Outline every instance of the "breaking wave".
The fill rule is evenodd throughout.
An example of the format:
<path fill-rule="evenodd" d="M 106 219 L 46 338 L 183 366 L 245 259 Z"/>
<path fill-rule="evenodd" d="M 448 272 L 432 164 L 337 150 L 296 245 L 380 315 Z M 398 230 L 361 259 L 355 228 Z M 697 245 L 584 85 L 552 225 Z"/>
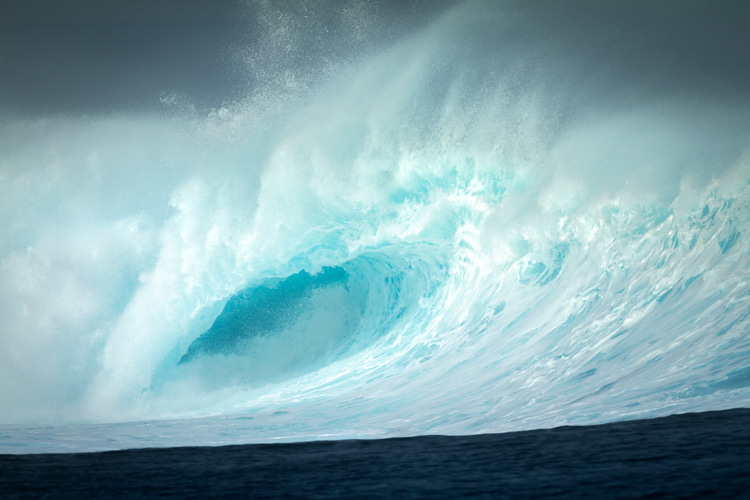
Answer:
<path fill-rule="evenodd" d="M 257 8 L 258 38 L 234 58 L 253 77 L 245 98 L 204 115 L 167 95 L 165 114 L 4 119 L 0 135 L 2 203 L 0 419 L 9 424 L 251 418 L 252 426 L 230 428 L 221 439 L 186 429 L 183 442 L 239 442 L 323 437 L 482 433 L 744 406 L 750 402 L 750 103 L 744 90 L 715 84 L 675 47 L 658 54 L 644 50 L 675 34 L 591 22 L 586 16 L 534 10 L 529 3 L 470 2 L 452 7 L 424 25 L 388 31 L 376 8 L 353 2 L 334 10 L 338 32 L 307 42 L 328 17 L 311 21 L 291 7 Z M 642 16 L 669 15 L 644 8 Z"/>

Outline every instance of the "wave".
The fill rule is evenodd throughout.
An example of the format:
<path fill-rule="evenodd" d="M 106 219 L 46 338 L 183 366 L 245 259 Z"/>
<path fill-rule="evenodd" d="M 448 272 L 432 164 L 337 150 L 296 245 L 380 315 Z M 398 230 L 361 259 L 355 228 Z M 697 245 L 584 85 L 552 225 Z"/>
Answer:
<path fill-rule="evenodd" d="M 2 126 L 2 318 L 0 417 L 4 423 L 121 422 L 155 419 L 253 417 L 253 426 L 229 432 L 236 443 L 285 437 L 462 434 L 595 422 L 749 405 L 750 397 L 750 129 L 747 93 L 729 70 L 712 73 L 724 83 L 710 81 L 688 47 L 642 52 L 675 35 L 650 29 L 650 22 L 675 13 L 639 6 L 645 29 L 610 17 L 621 6 L 591 6 L 589 11 L 536 10 L 527 3 L 468 2 L 453 6 L 425 24 L 388 32 L 377 11 L 354 2 L 330 10 L 344 29 L 306 44 L 327 17 L 306 25 L 301 7 L 257 6 L 259 42 L 236 55 L 254 77 L 245 97 L 204 115 L 165 96 L 173 111 L 164 114 L 4 119 Z M 202 442 L 201 432 L 186 431 L 185 442 Z"/>

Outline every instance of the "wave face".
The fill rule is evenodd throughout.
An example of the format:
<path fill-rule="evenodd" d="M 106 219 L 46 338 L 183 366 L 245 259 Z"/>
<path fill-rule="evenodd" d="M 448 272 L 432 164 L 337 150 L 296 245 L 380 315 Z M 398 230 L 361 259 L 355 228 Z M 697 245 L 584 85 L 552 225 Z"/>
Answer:
<path fill-rule="evenodd" d="M 181 443 L 496 432 L 746 406 L 750 404 L 750 93 L 744 73 L 746 10 L 716 12 L 703 4 L 618 5 L 474 2 L 452 5 L 414 22 L 395 23 L 387 6 L 354 2 L 310 8 L 264 5 L 250 7 L 254 39 L 234 47 L 231 61 L 249 75 L 245 97 L 203 114 L 178 95 L 164 95 L 164 113 L 3 118 L 0 151 L 2 193 L 0 421 L 7 424 L 127 422 L 158 419 L 253 422 L 217 431 L 186 424 Z"/>

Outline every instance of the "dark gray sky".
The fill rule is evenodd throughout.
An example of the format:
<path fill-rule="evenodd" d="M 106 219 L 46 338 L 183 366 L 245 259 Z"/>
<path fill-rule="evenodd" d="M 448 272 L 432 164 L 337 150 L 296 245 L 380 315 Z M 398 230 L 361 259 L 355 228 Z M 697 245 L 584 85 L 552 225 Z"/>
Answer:
<path fill-rule="evenodd" d="M 87 113 L 104 110 L 148 109 L 158 107 L 161 92 L 175 91 L 189 95 L 199 103 L 216 106 L 229 97 L 239 82 L 228 70 L 225 60 L 226 45 L 239 27 L 233 16 L 234 2 L 226 1 L 164 0 L 92 1 L 4 0 L 0 6 L 0 110 L 13 113 L 30 114 L 57 112 Z"/>
<path fill-rule="evenodd" d="M 247 74 L 233 67 L 231 56 L 232 46 L 252 40 L 253 24 L 240 14 L 235 0 L 4 0 L 0 1 L 0 112 L 25 115 L 56 113 L 89 113 L 160 109 L 159 97 L 166 92 L 188 96 L 198 108 L 214 108 L 240 95 L 247 86 Z M 509 11 L 520 11 L 524 22 L 519 24 L 522 35 L 565 45 L 573 52 L 588 51 L 592 44 L 605 65 L 618 66 L 617 58 L 627 58 L 627 72 L 661 71 L 668 79 L 709 86 L 717 91 L 738 92 L 746 97 L 750 82 L 750 2 L 666 1 L 659 2 L 629 1 L 618 2 L 582 1 L 576 3 L 533 0 L 513 3 Z M 409 18 L 412 29 L 456 1 L 450 0 L 380 0 L 380 14 L 386 21 Z"/>
<path fill-rule="evenodd" d="M 0 19 L 12 22 L 37 22 L 41 21 L 70 22 L 115 20 L 120 21 L 143 21 L 187 19 L 214 20 L 228 19 L 232 16 L 236 2 L 231 0 L 69 0 L 4 0 L 0 5 Z"/>
<path fill-rule="evenodd" d="M 186 96 L 199 108 L 217 107 L 240 94 L 247 87 L 246 74 L 232 67 L 231 48 L 252 39 L 252 16 L 240 15 L 252 10 L 252 2 L 230 0 L 1 0 L 0 5 L 0 112 L 25 115 L 42 115 L 50 113 L 81 114 L 118 111 L 138 111 L 160 109 L 159 97 L 166 92 Z M 397 16 L 400 11 L 437 11 L 452 0 L 413 0 L 408 2 L 380 1 Z"/>

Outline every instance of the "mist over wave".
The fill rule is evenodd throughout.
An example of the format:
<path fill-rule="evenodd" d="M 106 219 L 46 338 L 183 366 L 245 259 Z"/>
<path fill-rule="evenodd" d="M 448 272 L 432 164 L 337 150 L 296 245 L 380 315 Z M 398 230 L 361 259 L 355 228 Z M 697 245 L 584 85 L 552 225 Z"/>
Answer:
<path fill-rule="evenodd" d="M 746 78 L 745 8 L 704 4 L 468 2 L 447 5 L 419 21 L 397 23 L 393 5 L 352 2 L 247 5 L 238 8 L 254 28 L 230 47 L 232 65 L 248 76 L 244 96 L 205 113 L 191 104 L 190 97 L 165 89 L 162 112 L 34 116 L 16 113 L 0 119 L 0 333 L 0 422 L 10 424 L 111 422 L 198 417 L 252 419 L 252 426 L 234 427 L 224 438 L 229 443 L 294 438 L 481 433 L 745 406 L 750 400 L 750 96 Z M 181 442 L 217 441 L 191 429 Z"/>

